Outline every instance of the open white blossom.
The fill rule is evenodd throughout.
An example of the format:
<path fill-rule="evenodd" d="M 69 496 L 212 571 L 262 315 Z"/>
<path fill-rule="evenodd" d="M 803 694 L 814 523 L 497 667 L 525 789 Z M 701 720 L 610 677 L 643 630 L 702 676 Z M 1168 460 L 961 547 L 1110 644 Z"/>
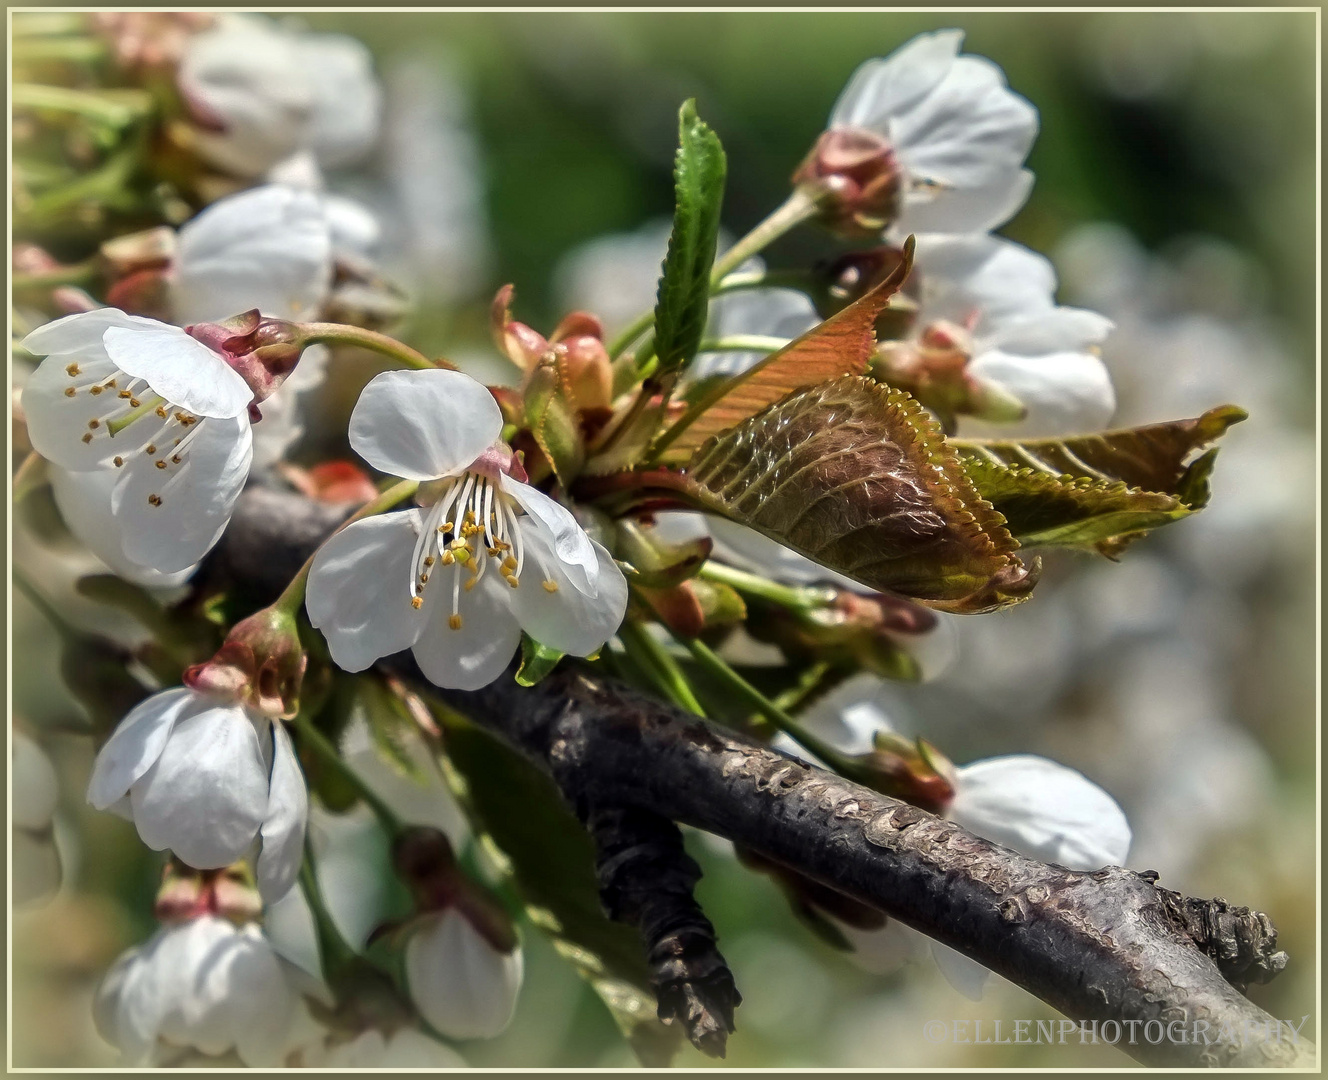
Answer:
<path fill-rule="evenodd" d="M 237 926 L 227 918 L 207 914 L 161 929 L 143 945 L 123 953 L 103 979 L 93 1005 L 94 1018 L 101 1035 L 122 1051 L 126 1066 L 154 1065 L 180 1048 L 192 1048 L 211 1056 L 233 1051 L 249 1067 L 277 1065 L 297 1003 L 296 991 L 288 977 L 288 967 L 280 960 L 257 925 Z"/>
<path fill-rule="evenodd" d="M 566 507 L 511 475 L 512 454 L 496 444 L 503 425 L 500 409 L 486 388 L 460 372 L 441 370 L 384 372 L 367 385 L 352 414 L 348 433 L 352 447 L 376 469 L 408 479 L 439 482 L 432 505 L 361 520 L 336 533 L 316 554 L 308 582 L 307 607 L 312 624 L 326 635 L 335 662 L 347 671 L 362 671 L 380 657 L 411 648 L 424 674 L 437 685 L 466 689 L 484 687 L 501 673 L 518 646 L 522 629 L 550 648 L 582 657 L 596 652 L 616 630 L 626 609 L 626 581 L 607 550 L 589 538 Z"/>
<path fill-rule="evenodd" d="M 169 294 L 173 318 L 180 324 L 218 321 L 256 307 L 265 316 L 292 319 L 315 318 L 330 293 L 333 271 L 333 230 L 325 203 L 316 194 L 280 184 L 269 184 L 218 200 L 180 228 L 169 278 Z"/>
<path fill-rule="evenodd" d="M 1001 237 L 918 235 L 915 260 L 918 304 L 913 333 L 905 343 L 888 343 L 884 349 L 947 352 L 966 359 L 966 376 L 1014 398 L 1026 411 L 1022 419 L 1013 423 L 989 424 L 971 416 L 960 418 L 960 434 L 1057 435 L 1098 430 L 1107 424 L 1116 406 L 1112 383 L 1097 349 L 1114 324 L 1099 313 L 1055 304 L 1056 276 L 1047 258 Z"/>
<path fill-rule="evenodd" d="M 442 1034 L 455 1039 L 491 1038 L 502 1032 L 511 1022 L 523 977 L 523 958 L 520 946 L 507 953 L 497 950 L 453 907 L 431 915 L 412 932 L 405 949 L 405 974 L 411 998 L 426 1020 Z"/>
<path fill-rule="evenodd" d="M 179 686 L 150 696 L 126 716 L 97 756 L 88 788 L 88 801 L 99 810 L 110 809 L 133 821 L 143 842 L 155 850 L 170 850 L 184 863 L 198 869 L 217 869 L 242 859 L 257 842 L 262 846 L 255 865 L 259 890 L 265 900 L 274 901 L 289 891 L 298 874 L 308 813 L 308 794 L 291 739 L 285 728 L 238 705 Z"/>
<path fill-rule="evenodd" d="M 1125 863 L 1132 839 L 1131 829 L 1118 803 L 1108 793 L 1076 771 L 1041 756 L 1018 754 L 985 759 L 956 767 L 953 797 L 946 816 L 969 831 L 1033 858 L 1078 870 L 1091 870 Z M 848 682 L 804 715 L 804 726 L 845 753 L 862 753 L 872 748 L 874 734 L 892 730 L 888 718 L 874 698 L 879 681 L 863 675 Z M 926 938 L 893 919 L 881 930 L 863 930 L 836 921 L 837 926 L 855 947 L 854 959 L 873 972 L 884 973 L 897 964 L 919 956 Z M 978 963 L 937 942 L 930 942 L 932 954 L 947 981 L 968 998 L 979 1001 L 989 971 Z M 784 748 L 805 757 L 805 752 L 785 741 Z"/>
<path fill-rule="evenodd" d="M 829 130 L 868 133 L 882 140 L 900 172 L 899 206 L 891 231 L 901 237 L 911 233 L 984 231 L 1002 225 L 1025 203 L 1034 178 L 1022 165 L 1038 133 L 1038 112 L 1027 100 L 1010 90 L 999 67 L 983 57 L 958 54 L 965 34 L 956 28 L 920 34 L 886 58 L 870 60 L 857 69 L 836 102 L 830 117 Z"/>
<path fill-rule="evenodd" d="M 206 129 L 197 133 L 197 148 L 207 160 L 242 177 L 260 176 L 285 159 L 302 151 L 311 151 L 322 165 L 339 166 L 353 162 L 367 151 L 377 136 L 381 99 L 369 51 L 362 43 L 345 35 L 302 33 L 262 17 L 228 14 L 213 29 L 193 37 L 178 70 L 178 85 L 187 105 Z"/>
<path fill-rule="evenodd" d="M 47 356 L 25 385 L 22 402 L 32 446 L 52 463 L 72 472 L 104 471 L 115 475 L 109 515 L 91 510 L 113 529 L 118 545 L 107 539 L 103 549 L 112 554 L 117 546 L 128 562 L 167 573 L 189 569 L 215 544 L 225 527 L 251 466 L 252 438 L 248 408 L 255 395 L 245 380 L 217 353 L 178 328 L 108 308 L 67 316 L 31 332 L 21 344 L 34 354 Z"/>

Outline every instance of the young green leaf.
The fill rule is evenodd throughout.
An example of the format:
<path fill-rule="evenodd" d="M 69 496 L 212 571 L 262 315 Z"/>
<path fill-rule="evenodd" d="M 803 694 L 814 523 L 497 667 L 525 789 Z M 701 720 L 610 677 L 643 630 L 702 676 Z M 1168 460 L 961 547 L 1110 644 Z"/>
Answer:
<path fill-rule="evenodd" d="M 655 312 L 655 349 L 661 373 L 680 368 L 694 357 L 707 321 L 711 268 L 715 257 L 726 172 L 726 157 L 717 135 L 697 116 L 694 99 L 686 101 L 679 113 L 679 146 L 675 161 L 676 206 L 672 231 L 660 281 Z"/>
<path fill-rule="evenodd" d="M 907 596 L 940 610 L 967 612 L 991 610 L 1024 599 L 1035 584 L 1038 566 L 1026 567 L 1013 555 L 1018 545 L 992 507 L 979 496 L 933 419 L 907 394 L 864 377 L 850 376 L 797 392 L 704 444 L 688 464 L 685 490 L 696 505 L 753 528 L 825 566 L 844 573 L 872 589 Z"/>
<path fill-rule="evenodd" d="M 534 685 L 550 674 L 565 654 L 542 644 L 524 633 L 522 639 L 522 659 L 514 680 L 519 684 L 528 687 Z"/>

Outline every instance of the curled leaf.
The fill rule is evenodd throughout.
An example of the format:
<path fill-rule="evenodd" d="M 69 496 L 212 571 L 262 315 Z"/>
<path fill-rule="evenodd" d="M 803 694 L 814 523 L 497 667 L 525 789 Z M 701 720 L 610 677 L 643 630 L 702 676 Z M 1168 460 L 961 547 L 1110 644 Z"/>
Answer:
<path fill-rule="evenodd" d="M 753 528 L 825 566 L 845 574 L 871 589 L 907 596 L 939 610 L 962 612 L 988 611 L 1026 598 L 1036 580 L 1038 566 L 1026 567 L 1013 555 L 1018 546 L 1001 517 L 977 492 L 934 421 L 910 395 L 863 377 L 849 376 L 793 394 L 703 445 L 687 466 L 685 490 L 696 505 Z"/>

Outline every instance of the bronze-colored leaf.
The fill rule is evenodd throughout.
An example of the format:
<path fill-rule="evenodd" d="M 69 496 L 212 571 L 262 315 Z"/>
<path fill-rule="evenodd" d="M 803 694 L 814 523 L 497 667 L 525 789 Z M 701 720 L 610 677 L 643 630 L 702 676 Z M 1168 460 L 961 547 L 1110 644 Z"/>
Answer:
<path fill-rule="evenodd" d="M 1246 415 L 1234 406 L 1222 406 L 1197 418 L 1074 438 L 1015 441 L 950 440 L 962 456 L 964 468 L 977 490 L 1003 515 L 1012 534 L 1024 545 L 1084 547 L 1115 559 L 1128 543 L 1155 528 L 1186 517 L 1207 505 L 1209 480 L 1216 449 L 1186 464 L 1191 452 L 1218 437 Z"/>
<path fill-rule="evenodd" d="M 940 610 L 969 612 L 989 610 L 1025 599 L 1036 581 L 1038 566 L 1026 567 L 1013 555 L 1018 546 L 999 514 L 979 496 L 933 418 L 906 393 L 857 375 L 797 392 L 702 446 L 687 467 L 686 492 L 697 505 L 753 528 L 825 566 L 848 575 L 869 588 L 906 596 Z"/>
<path fill-rule="evenodd" d="M 660 448 L 668 447 L 670 461 L 680 461 L 709 438 L 736 425 L 795 391 L 848 375 L 863 375 L 876 347 L 875 324 L 879 315 L 910 273 L 913 255 L 913 238 L 908 239 L 900 265 L 877 287 L 739 376 L 720 383 L 694 403 L 676 426 L 661 438 Z"/>

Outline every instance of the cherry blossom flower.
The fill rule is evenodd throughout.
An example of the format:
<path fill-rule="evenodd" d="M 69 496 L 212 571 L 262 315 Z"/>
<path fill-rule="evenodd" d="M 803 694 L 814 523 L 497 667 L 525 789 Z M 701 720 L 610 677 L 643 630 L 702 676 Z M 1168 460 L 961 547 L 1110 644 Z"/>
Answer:
<path fill-rule="evenodd" d="M 113 526 L 121 555 L 131 563 L 166 573 L 188 569 L 212 547 L 225 527 L 249 470 L 253 450 L 249 408 L 255 394 L 246 381 L 217 353 L 178 328 L 109 308 L 64 317 L 40 328 L 24 338 L 23 348 L 46 357 L 28 381 L 21 398 L 32 446 L 52 463 L 72 472 L 106 471 L 116 474 L 109 516 L 94 508 L 88 511 Z M 102 550 L 115 557 L 109 536 Z"/>
<path fill-rule="evenodd" d="M 155 1065 L 186 1047 L 214 1056 L 233 1050 L 247 1066 L 277 1065 L 298 1002 L 297 991 L 287 964 L 279 958 L 256 923 L 239 926 L 227 918 L 208 913 L 158 930 L 146 943 L 121 955 L 103 979 L 94 1002 L 94 1018 L 101 1035 L 122 1051 L 127 1066 Z"/>
<path fill-rule="evenodd" d="M 246 177 L 260 176 L 288 157 L 308 149 L 325 166 L 347 165 L 365 153 L 377 135 L 381 98 L 368 49 L 358 41 L 342 35 L 301 33 L 256 16 L 223 16 L 216 27 L 194 37 L 184 55 L 177 76 L 181 94 L 200 127 L 196 141 L 200 154 L 217 166 Z"/>
<path fill-rule="evenodd" d="M 494 948 L 455 907 L 425 916 L 423 923 L 412 930 L 405 949 L 405 973 L 410 996 L 423 1017 L 442 1034 L 455 1039 L 491 1038 L 502 1032 L 511 1021 L 523 977 L 523 961 L 520 946 L 506 953 Z"/>
<path fill-rule="evenodd" d="M 308 811 L 308 795 L 291 740 L 283 725 L 221 698 L 178 686 L 152 695 L 127 715 L 97 756 L 88 788 L 88 801 L 99 810 L 110 809 L 133 821 L 143 842 L 156 851 L 169 849 L 183 862 L 198 869 L 215 869 L 238 861 L 258 842 L 256 875 L 263 898 L 272 902 L 288 892 L 298 874 Z"/>
<path fill-rule="evenodd" d="M 487 389 L 461 373 L 442 370 L 382 373 L 369 383 L 353 411 L 349 431 L 351 446 L 376 469 L 426 483 L 427 506 L 357 521 L 332 537 L 316 555 L 308 582 L 307 607 L 312 624 L 325 633 L 335 662 L 347 671 L 362 671 L 379 658 L 410 647 L 425 675 L 437 685 L 466 689 L 483 687 L 499 675 L 517 648 L 522 630 L 551 648 L 582 657 L 596 652 L 618 627 L 626 606 L 626 581 L 606 549 L 588 537 L 567 509 L 518 478 L 524 474 L 509 450 L 497 443 L 503 424 L 501 412 Z"/>
<path fill-rule="evenodd" d="M 1037 109 L 1009 89 L 999 67 L 985 58 L 959 54 L 964 32 L 952 29 L 920 34 L 886 58 L 867 61 L 853 74 L 832 110 L 829 126 L 795 177 L 796 182 L 833 180 L 847 224 L 866 234 L 891 224 L 893 236 L 921 232 L 980 232 L 1000 226 L 1024 204 L 1034 179 L 1023 163 L 1038 132 Z"/>

